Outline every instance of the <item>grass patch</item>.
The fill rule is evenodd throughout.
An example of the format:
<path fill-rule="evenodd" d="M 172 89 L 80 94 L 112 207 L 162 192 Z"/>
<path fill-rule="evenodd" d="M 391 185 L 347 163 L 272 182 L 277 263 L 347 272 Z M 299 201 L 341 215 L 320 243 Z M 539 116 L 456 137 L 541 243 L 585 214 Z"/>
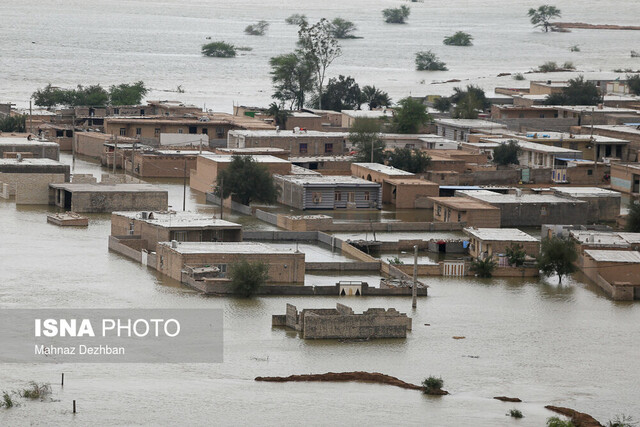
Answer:
<path fill-rule="evenodd" d="M 4 406 L 6 409 L 13 407 L 14 405 L 11 395 L 5 391 L 3 391 L 2 400 L 2 402 L 0 402 L 0 407 Z"/>
<path fill-rule="evenodd" d="M 41 384 L 33 381 L 29 383 L 29 387 L 24 389 L 19 392 L 19 395 L 24 398 L 33 399 L 38 399 L 42 398 L 47 395 L 51 394 L 51 386 L 47 383 L 43 383 Z"/>

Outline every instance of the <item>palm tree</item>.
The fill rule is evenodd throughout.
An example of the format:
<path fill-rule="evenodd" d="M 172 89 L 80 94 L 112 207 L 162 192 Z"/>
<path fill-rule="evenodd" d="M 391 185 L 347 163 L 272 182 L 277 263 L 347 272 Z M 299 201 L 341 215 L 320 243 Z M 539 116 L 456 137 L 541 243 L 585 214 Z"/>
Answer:
<path fill-rule="evenodd" d="M 381 106 L 387 106 L 391 104 L 391 99 L 387 93 L 373 86 L 368 85 L 363 87 L 361 91 L 362 95 L 362 102 L 368 103 L 369 109 L 373 109 L 377 108 Z"/>
<path fill-rule="evenodd" d="M 269 107 L 267 113 L 274 118 L 275 124 L 283 129 L 287 128 L 286 127 L 286 123 L 289 113 L 285 110 L 281 109 L 281 108 L 276 102 L 272 102 Z"/>

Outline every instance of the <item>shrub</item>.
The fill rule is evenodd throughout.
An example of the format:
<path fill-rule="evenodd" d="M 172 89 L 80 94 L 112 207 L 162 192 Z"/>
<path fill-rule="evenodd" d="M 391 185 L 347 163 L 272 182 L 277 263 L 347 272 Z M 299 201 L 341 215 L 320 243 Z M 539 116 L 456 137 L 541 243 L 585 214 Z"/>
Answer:
<path fill-rule="evenodd" d="M 4 406 L 6 409 L 10 408 L 14 406 L 11 395 L 5 391 L 3 391 L 3 397 L 2 395 L 3 401 L 4 402 L 0 402 L 0 407 Z"/>
<path fill-rule="evenodd" d="M 570 47 L 570 51 L 573 52 L 580 52 L 581 50 L 578 45 L 574 45 Z"/>
<path fill-rule="evenodd" d="M 268 265 L 262 261 L 250 262 L 245 259 L 243 259 L 231 265 L 230 271 L 231 281 L 231 285 L 235 294 L 247 298 L 253 296 L 261 286 L 265 285 L 269 277 L 268 274 Z"/>
<path fill-rule="evenodd" d="M 401 265 L 405 263 L 397 256 L 393 257 L 395 258 L 388 258 L 387 261 L 389 264 L 394 265 Z"/>
<path fill-rule="evenodd" d="M 474 44 L 472 43 L 473 37 L 469 34 L 463 31 L 459 31 L 454 34 L 450 36 L 444 38 L 443 44 L 447 45 L 456 46 L 471 46 Z"/>
<path fill-rule="evenodd" d="M 352 22 L 341 18 L 335 18 L 331 23 L 331 32 L 333 36 L 337 39 L 352 39 L 357 37 L 353 34 L 357 29 L 356 25 Z"/>
<path fill-rule="evenodd" d="M 558 417 L 553 417 L 547 418 L 547 427 L 574 427 L 574 425 L 571 421 L 567 420 L 563 420 Z"/>
<path fill-rule="evenodd" d="M 521 149 L 516 140 L 511 140 L 507 143 L 504 143 L 494 149 L 493 154 L 493 162 L 499 165 L 506 166 L 512 164 L 519 165 L 519 161 L 518 157 L 521 151 Z"/>
<path fill-rule="evenodd" d="M 445 63 L 439 60 L 439 59 L 433 52 L 429 51 L 421 51 L 416 53 L 415 62 L 417 71 L 447 71 L 448 69 Z"/>
<path fill-rule="evenodd" d="M 471 262 L 471 271 L 475 272 L 477 277 L 484 278 L 488 278 L 492 277 L 492 271 L 496 268 L 497 264 L 491 255 L 483 260 L 479 259 L 479 258 Z"/>
<path fill-rule="evenodd" d="M 512 78 L 519 81 L 525 80 L 525 78 L 523 74 L 521 73 L 515 73 Z"/>
<path fill-rule="evenodd" d="M 42 398 L 47 395 L 51 393 L 51 388 L 49 384 L 40 384 L 32 381 L 29 384 L 30 387 L 22 390 L 19 394 L 22 398 L 37 399 Z"/>
<path fill-rule="evenodd" d="M 613 420 L 608 421 L 607 427 L 634 427 L 638 425 L 638 424 L 633 417 L 624 414 L 620 414 L 615 416 Z"/>
<path fill-rule="evenodd" d="M 523 415 L 521 411 L 516 409 L 512 409 L 509 411 L 509 415 L 514 418 L 519 419 L 523 418 Z"/>
<path fill-rule="evenodd" d="M 441 377 L 430 376 L 424 380 L 423 379 L 422 385 L 424 388 L 424 393 L 429 394 L 439 390 L 443 388 L 444 382 Z"/>
<path fill-rule="evenodd" d="M 505 250 L 506 255 L 510 264 L 518 267 L 522 266 L 525 263 L 526 253 L 522 245 L 513 243 L 509 246 Z"/>
<path fill-rule="evenodd" d="M 308 23 L 308 21 L 306 15 L 302 14 L 293 14 L 291 15 L 285 19 L 285 23 L 291 25 L 300 25 Z"/>
<path fill-rule="evenodd" d="M 221 41 L 217 41 L 219 42 L 214 42 L 203 45 L 201 49 L 203 55 L 210 57 L 231 58 L 236 56 L 236 49 L 234 45 Z"/>
<path fill-rule="evenodd" d="M 393 8 L 383 9 L 382 13 L 386 23 L 404 24 L 406 20 L 410 14 L 410 7 L 403 5 L 398 8 Z"/>
<path fill-rule="evenodd" d="M 435 99 L 433 103 L 433 107 L 438 111 L 442 113 L 446 113 L 450 111 L 451 107 L 452 104 L 450 99 L 446 97 L 439 97 Z"/>
<path fill-rule="evenodd" d="M 575 66 L 572 61 L 567 61 L 563 64 L 562 68 L 565 70 L 575 70 Z"/>
<path fill-rule="evenodd" d="M 244 31 L 244 32 L 249 35 L 260 36 L 266 35 L 265 34 L 270 24 L 266 21 L 262 20 L 258 22 L 258 23 L 250 25 L 247 26 Z"/>
<path fill-rule="evenodd" d="M 548 61 L 538 67 L 537 71 L 543 73 L 560 71 L 561 70 L 557 63 L 552 61 Z"/>

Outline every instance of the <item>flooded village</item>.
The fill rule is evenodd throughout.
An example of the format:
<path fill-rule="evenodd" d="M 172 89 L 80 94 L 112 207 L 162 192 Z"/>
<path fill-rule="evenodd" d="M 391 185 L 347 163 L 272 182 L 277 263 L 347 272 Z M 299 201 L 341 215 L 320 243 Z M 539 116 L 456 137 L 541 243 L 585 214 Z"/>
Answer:
<path fill-rule="evenodd" d="M 355 424 L 356 419 L 372 424 L 605 426 L 608 419 L 640 417 L 635 396 L 640 305 L 640 76 L 632 70 L 612 76 L 560 71 L 549 78 L 540 70 L 485 88 L 460 82 L 448 96 L 425 85 L 394 101 L 332 77 L 312 102 L 299 93 L 283 98 L 285 82 L 279 81 L 273 61 L 274 104 L 234 105 L 214 109 L 184 101 L 178 92 L 153 100 L 142 82 L 113 86 L 96 102 L 53 98 L 66 91 L 99 91 L 95 88 L 36 87 L 29 108 L 0 98 L 0 308 L 107 308 L 222 309 L 224 313 L 224 362 L 219 364 L 12 364 L 0 378 L 0 391 L 18 387 L 26 379 L 53 384 L 52 399 L 27 400 L 12 413 L 0 403 L 0 425 L 115 424 L 206 424 L 213 409 L 229 412 L 214 424 L 278 424 L 302 417 L 307 407 L 314 424 Z M 134 103 L 114 102 L 117 90 L 130 91 L 140 83 Z M 174 398 L 182 414 L 180 420 L 165 405 Z M 298 400 L 277 414 L 264 408 Z M 57 387 L 59 373 L 67 373 L 67 385 Z M 357 101 L 347 97 L 357 89 Z M 301 24 L 300 41 L 308 24 Z"/>

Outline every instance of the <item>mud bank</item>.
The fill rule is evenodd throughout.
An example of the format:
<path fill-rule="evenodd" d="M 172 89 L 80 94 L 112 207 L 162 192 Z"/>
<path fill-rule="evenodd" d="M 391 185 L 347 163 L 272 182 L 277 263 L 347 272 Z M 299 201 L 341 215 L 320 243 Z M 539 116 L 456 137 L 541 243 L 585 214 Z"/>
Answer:
<path fill-rule="evenodd" d="M 556 412 L 570 418 L 575 427 L 605 427 L 591 416 L 585 413 L 582 413 L 569 408 L 563 407 L 557 407 L 552 405 L 548 405 L 544 408 Z"/>
<path fill-rule="evenodd" d="M 323 374 L 292 375 L 287 377 L 256 377 L 254 381 L 281 382 L 363 382 L 385 384 L 407 389 L 424 391 L 424 387 L 417 385 L 405 382 L 395 377 L 379 373 L 374 373 L 357 371 L 355 372 L 349 372 L 335 373 L 331 372 Z M 444 395 L 449 393 L 442 390 L 437 390 L 428 394 Z"/>
<path fill-rule="evenodd" d="M 552 23 L 552 26 L 557 28 L 568 29 L 572 28 L 575 29 L 590 29 L 613 30 L 640 30 L 640 26 L 626 26 L 603 24 L 597 24 L 579 23 L 581 22 L 573 23 Z"/>

